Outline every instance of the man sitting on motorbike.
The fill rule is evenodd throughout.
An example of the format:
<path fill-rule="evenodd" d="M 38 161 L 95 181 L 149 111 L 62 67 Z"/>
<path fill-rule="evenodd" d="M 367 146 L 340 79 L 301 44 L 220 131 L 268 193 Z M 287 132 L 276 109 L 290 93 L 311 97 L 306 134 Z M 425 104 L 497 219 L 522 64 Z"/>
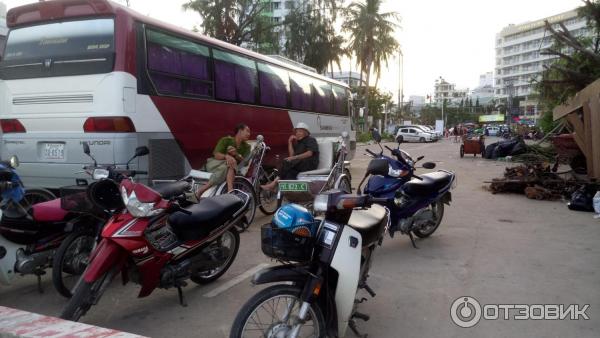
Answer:
<path fill-rule="evenodd" d="M 308 171 L 317 169 L 319 164 L 319 150 L 317 142 L 315 138 L 311 137 L 308 125 L 303 122 L 299 122 L 294 129 L 294 134 L 289 137 L 288 142 L 288 149 L 289 157 L 285 158 L 283 164 L 280 178 L 275 179 L 274 181 L 266 185 L 260 186 L 266 190 L 274 190 L 278 183 L 279 179 L 290 180 L 295 180 L 300 172 Z"/>
<path fill-rule="evenodd" d="M 228 191 L 233 189 L 234 178 L 240 164 L 247 158 L 250 153 L 251 149 L 250 145 L 246 142 L 250 137 L 250 129 L 245 123 L 239 123 L 234 130 L 234 136 L 226 136 L 220 139 L 214 149 L 213 153 L 213 157 L 209 158 L 205 166 L 206 171 L 213 173 L 208 182 L 201 186 L 196 193 L 198 200 L 206 190 L 213 186 L 220 184 L 226 180 Z"/>

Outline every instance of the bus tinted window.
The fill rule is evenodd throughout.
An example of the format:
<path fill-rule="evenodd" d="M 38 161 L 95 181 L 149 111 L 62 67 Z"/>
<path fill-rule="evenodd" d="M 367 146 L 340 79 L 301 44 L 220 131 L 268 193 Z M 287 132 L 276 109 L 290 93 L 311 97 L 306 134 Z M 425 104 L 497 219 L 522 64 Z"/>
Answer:
<path fill-rule="evenodd" d="M 334 101 L 334 113 L 338 115 L 348 116 L 348 91 L 343 87 L 333 85 Z"/>
<path fill-rule="evenodd" d="M 114 58 L 114 19 L 92 19 L 94 20 L 71 21 L 45 24 L 12 29 L 9 34 L 2 62 L 0 75 L 4 79 L 14 79 L 104 73 L 110 72 L 113 68 Z"/>
<path fill-rule="evenodd" d="M 331 113 L 331 104 L 332 94 L 331 85 L 323 81 L 313 80 L 313 87 L 315 92 L 314 97 L 314 103 L 315 111 L 321 113 Z"/>
<path fill-rule="evenodd" d="M 288 106 L 289 86 L 289 76 L 287 71 L 281 68 L 258 62 L 260 90 L 260 102 L 261 104 L 285 108 Z"/>
<path fill-rule="evenodd" d="M 291 96 L 291 107 L 294 109 L 309 111 L 313 110 L 312 109 L 312 103 L 311 78 L 294 72 L 290 72 Z"/>
<path fill-rule="evenodd" d="M 209 48 L 200 44 L 184 39 L 152 30 L 147 30 L 146 34 L 147 38 L 147 62 L 151 78 L 157 91 L 163 94 L 170 94 L 190 96 L 212 96 L 212 80 L 209 65 L 210 53 Z"/>
<path fill-rule="evenodd" d="M 256 93 L 258 82 L 257 69 L 254 61 L 250 59 L 233 54 L 218 50 L 213 50 L 213 54 L 215 70 L 215 78 L 216 98 L 220 99 L 245 103 L 256 103 Z"/>

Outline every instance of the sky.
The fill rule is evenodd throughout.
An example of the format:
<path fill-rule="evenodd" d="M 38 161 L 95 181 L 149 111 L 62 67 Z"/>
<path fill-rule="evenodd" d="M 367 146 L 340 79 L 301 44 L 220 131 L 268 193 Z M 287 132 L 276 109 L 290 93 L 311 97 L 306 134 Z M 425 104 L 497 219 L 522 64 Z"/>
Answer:
<path fill-rule="evenodd" d="M 404 76 L 400 72 L 400 58 L 397 56 L 392 59 L 378 84 L 380 88 L 393 94 L 395 100 L 402 86 L 405 101 L 412 95 L 424 96 L 433 93 L 434 82 L 439 76 L 461 88 L 473 89 L 479 85 L 479 75 L 494 71 L 495 57 L 495 37 L 505 26 L 537 20 L 574 9 L 583 4 L 581 0 L 413 0 L 404 1 L 383 0 L 382 12 L 395 11 L 401 16 L 400 29 L 395 33 L 403 51 L 403 62 Z M 130 0 L 131 7 L 141 13 L 189 29 L 201 23 L 199 16 L 194 12 L 183 11 L 181 6 L 187 0 Z M 6 4 L 8 8 L 34 2 L 30 0 L 0 0 Z M 351 60 L 343 60 L 341 70 L 357 69 Z M 125 4 L 125 0 L 116 1 Z"/>

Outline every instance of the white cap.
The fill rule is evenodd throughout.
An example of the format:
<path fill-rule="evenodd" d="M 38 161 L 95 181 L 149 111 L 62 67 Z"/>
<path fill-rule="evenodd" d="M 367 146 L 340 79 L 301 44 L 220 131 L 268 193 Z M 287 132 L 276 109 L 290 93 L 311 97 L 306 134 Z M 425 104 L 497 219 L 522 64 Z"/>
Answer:
<path fill-rule="evenodd" d="M 299 124 L 298 122 L 294 129 L 305 129 L 310 135 L 310 131 L 309 128 L 307 124 L 303 122 L 299 122 Z"/>

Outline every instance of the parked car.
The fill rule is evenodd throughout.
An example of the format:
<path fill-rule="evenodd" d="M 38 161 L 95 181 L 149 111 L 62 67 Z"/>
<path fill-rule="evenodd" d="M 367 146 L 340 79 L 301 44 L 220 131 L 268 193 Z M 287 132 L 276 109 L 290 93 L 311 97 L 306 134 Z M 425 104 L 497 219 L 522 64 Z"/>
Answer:
<path fill-rule="evenodd" d="M 396 139 L 400 142 L 429 142 L 436 141 L 437 139 L 436 135 L 414 126 L 409 127 L 403 126 L 398 131 L 396 135 Z"/>
<path fill-rule="evenodd" d="M 443 133 L 444 132 L 435 130 L 436 129 L 431 126 L 422 126 L 424 130 L 433 133 L 435 136 L 436 134 L 437 139 L 441 139 L 443 137 Z"/>
<path fill-rule="evenodd" d="M 499 127 L 493 126 L 489 126 L 491 127 L 487 127 L 486 131 L 486 135 L 493 136 L 497 136 L 499 135 L 501 131 Z"/>
<path fill-rule="evenodd" d="M 415 128 L 420 130 L 426 133 L 429 133 L 433 135 L 434 137 L 433 141 L 436 141 L 442 137 L 442 135 L 440 132 L 439 134 L 434 130 L 433 130 L 427 126 L 421 125 L 403 125 L 405 126 L 400 126 L 400 128 Z"/>

